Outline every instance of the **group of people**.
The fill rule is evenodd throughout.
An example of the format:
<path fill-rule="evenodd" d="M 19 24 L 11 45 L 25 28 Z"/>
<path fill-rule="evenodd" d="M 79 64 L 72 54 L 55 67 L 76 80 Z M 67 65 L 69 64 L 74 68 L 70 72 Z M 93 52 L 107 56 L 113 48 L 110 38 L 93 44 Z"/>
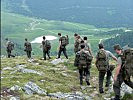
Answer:
<path fill-rule="evenodd" d="M 105 74 L 106 76 L 106 82 L 105 87 L 109 87 L 111 82 L 112 71 L 114 70 L 115 66 L 110 64 L 110 58 L 111 58 L 117 62 L 117 65 L 114 77 L 114 82 L 113 87 L 115 94 L 115 98 L 110 99 L 113 100 L 120 100 L 120 91 L 121 85 L 123 82 L 133 89 L 133 83 L 131 80 L 131 79 L 133 75 L 133 49 L 127 46 L 123 50 L 119 44 L 114 45 L 114 51 L 117 53 L 118 57 L 118 58 L 113 55 L 110 51 L 104 49 L 104 47 L 103 43 L 99 43 L 98 46 L 99 49 L 96 55 L 96 59 L 95 64 L 99 72 L 99 93 L 104 93 L 103 85 Z M 75 46 L 74 50 L 76 55 L 75 58 L 74 65 L 78 67 L 79 71 L 80 86 L 81 85 L 83 84 L 83 76 L 85 76 L 85 78 L 87 85 L 90 85 L 89 78 L 90 74 L 91 64 L 93 57 L 90 47 L 87 42 L 87 37 L 84 37 L 83 39 L 77 34 L 75 34 Z"/>
<path fill-rule="evenodd" d="M 118 56 L 118 58 L 113 55 L 114 54 L 109 51 L 104 49 L 104 45 L 101 43 L 97 45 L 99 49 L 96 55 L 96 59 L 95 64 L 99 72 L 99 93 L 104 93 L 103 85 L 105 74 L 106 76 L 106 82 L 105 87 L 109 87 L 111 82 L 112 71 L 114 70 L 115 66 L 110 64 L 110 58 L 113 58 L 117 63 L 116 71 L 115 71 L 113 88 L 115 93 L 115 98 L 112 98 L 112 100 L 120 100 L 120 88 L 122 83 L 124 82 L 129 86 L 132 88 L 133 88 L 133 82 L 131 82 L 131 78 L 133 74 L 133 49 L 128 47 L 124 50 L 118 44 L 114 45 L 114 49 Z M 83 37 L 83 38 L 78 34 L 75 33 L 74 36 L 75 41 L 74 44 L 74 49 L 75 55 L 74 66 L 76 66 L 77 67 L 79 71 L 79 75 L 80 85 L 83 85 L 83 79 L 85 76 L 86 84 L 89 85 L 90 85 L 89 77 L 90 77 L 91 64 L 94 57 L 92 53 L 91 47 L 89 43 L 87 41 L 87 37 Z M 61 33 L 58 33 L 59 39 L 59 43 L 58 54 L 57 59 L 60 58 L 62 51 L 67 60 L 68 58 L 68 56 L 66 51 L 66 47 L 69 43 L 69 40 L 68 35 L 64 36 L 63 37 Z M 51 45 L 50 41 L 45 38 L 47 37 L 43 36 L 43 40 L 40 47 L 42 48 L 43 52 L 43 57 L 45 61 L 46 59 L 46 54 L 50 60 L 51 59 L 50 55 Z M 27 57 L 30 58 L 31 58 L 31 54 L 32 48 L 31 44 L 26 38 L 25 40 L 24 47 L 25 47 L 24 51 L 27 53 Z M 11 54 L 11 53 L 14 48 L 14 44 L 7 39 L 7 53 L 9 58 L 11 57 L 15 57 L 15 56 Z"/>

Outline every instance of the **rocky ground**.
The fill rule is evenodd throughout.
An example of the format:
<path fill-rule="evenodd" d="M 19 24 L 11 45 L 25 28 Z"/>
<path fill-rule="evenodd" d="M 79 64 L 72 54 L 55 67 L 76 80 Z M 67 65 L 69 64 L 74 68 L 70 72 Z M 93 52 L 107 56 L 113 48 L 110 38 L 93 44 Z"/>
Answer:
<path fill-rule="evenodd" d="M 90 80 L 91 85 L 89 86 L 86 85 L 85 80 L 83 86 L 79 86 L 78 72 L 77 68 L 73 66 L 73 57 L 72 57 L 68 60 L 64 59 L 60 59 L 56 60 L 54 56 L 51 60 L 49 60 L 45 61 L 40 58 L 42 57 L 34 57 L 34 59 L 28 60 L 25 56 L 21 57 L 11 58 L 5 58 L 4 55 L 1 59 L 1 71 L 0 69 L 1 75 L 1 99 L 4 100 L 54 100 L 58 99 L 65 100 L 110 100 L 110 98 L 114 95 L 111 84 L 110 88 L 105 88 L 105 93 L 103 94 L 99 94 L 98 89 L 98 72 L 95 66 L 94 65 L 94 61 L 92 64 Z M 121 94 L 123 100 L 133 100 L 133 90 L 124 84 L 122 86 L 122 90 Z"/>

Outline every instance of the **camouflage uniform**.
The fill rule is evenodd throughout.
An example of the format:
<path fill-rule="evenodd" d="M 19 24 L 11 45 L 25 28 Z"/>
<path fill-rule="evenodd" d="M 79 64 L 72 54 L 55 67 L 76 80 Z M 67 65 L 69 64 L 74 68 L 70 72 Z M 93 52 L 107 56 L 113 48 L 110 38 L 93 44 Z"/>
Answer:
<path fill-rule="evenodd" d="M 108 87 L 110 85 L 110 81 L 112 73 L 110 69 L 109 68 L 109 57 L 112 57 L 113 59 L 114 56 L 110 51 L 104 50 L 106 54 L 107 59 L 106 57 L 107 61 L 107 64 L 108 62 L 107 67 L 107 71 L 99 71 L 99 92 L 101 92 L 102 94 L 103 90 L 103 83 L 105 75 L 107 72 L 106 81 L 106 85 L 104 86 Z M 96 56 L 96 58 L 97 58 L 97 57 Z"/>
<path fill-rule="evenodd" d="M 24 43 L 25 51 L 26 53 L 28 58 L 31 58 L 31 52 L 32 50 L 31 43 L 27 41 Z"/>
<path fill-rule="evenodd" d="M 49 58 L 50 59 L 51 59 L 50 54 L 50 48 L 49 50 L 46 46 L 46 41 L 44 40 L 42 41 L 43 49 L 43 56 L 45 61 L 46 59 L 46 53 Z"/>
<path fill-rule="evenodd" d="M 64 55 L 68 60 L 68 58 L 66 50 L 66 46 L 62 46 L 62 44 L 59 49 L 58 56 L 58 58 L 60 58 L 62 51 Z M 59 40 L 60 43 L 62 41 L 62 37 L 60 37 Z"/>
<path fill-rule="evenodd" d="M 77 66 L 78 66 L 79 72 L 80 78 L 79 76 L 80 80 L 80 83 L 82 86 L 83 82 L 83 72 L 87 73 L 86 74 L 85 77 L 86 75 L 86 80 L 85 78 L 87 85 L 90 85 L 89 80 L 90 72 L 90 68 L 89 67 L 91 66 L 89 66 L 91 62 L 92 61 L 87 61 L 85 66 L 84 66 L 81 64 L 80 63 L 79 59 L 78 61 L 80 53 L 83 52 L 85 52 L 87 56 L 90 56 L 89 52 L 84 50 L 85 51 L 80 50 L 82 51 L 77 52 L 76 55 L 75 62 L 74 62 L 76 67 Z"/>
<path fill-rule="evenodd" d="M 8 41 L 7 41 L 6 45 L 6 49 L 8 57 L 8 58 L 12 57 L 16 57 L 13 55 L 12 54 L 12 50 L 15 48 L 13 47 L 15 46 L 11 47 L 8 45 L 12 42 Z"/>
<path fill-rule="evenodd" d="M 113 85 L 113 89 L 114 89 L 115 94 L 116 98 L 120 98 L 120 88 L 121 88 L 121 85 L 123 82 L 133 89 L 133 82 L 131 82 L 130 78 L 126 80 L 124 76 L 124 74 L 122 69 L 122 67 L 117 77 L 117 80 L 116 81 L 115 80 Z M 121 60 L 121 57 L 118 58 L 118 64 L 122 65 L 122 60 Z M 116 100 L 117 100 L 117 99 Z M 119 100 L 119 99 L 118 100 Z"/>
<path fill-rule="evenodd" d="M 80 43 L 82 40 L 81 38 L 77 39 L 76 38 L 74 45 L 74 50 L 75 54 L 79 51 L 79 47 Z"/>

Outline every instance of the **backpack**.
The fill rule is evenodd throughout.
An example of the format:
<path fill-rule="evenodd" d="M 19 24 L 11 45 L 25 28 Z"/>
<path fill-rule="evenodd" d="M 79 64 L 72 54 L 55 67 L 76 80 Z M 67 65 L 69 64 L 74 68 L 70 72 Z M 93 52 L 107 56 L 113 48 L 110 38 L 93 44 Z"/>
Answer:
<path fill-rule="evenodd" d="M 30 42 L 26 42 L 26 50 L 24 51 L 32 51 L 31 43 Z"/>
<path fill-rule="evenodd" d="M 108 67 L 108 64 L 106 52 L 103 50 L 99 50 L 99 52 L 97 54 L 97 60 L 96 65 L 99 71 L 107 71 Z"/>
<path fill-rule="evenodd" d="M 7 47 L 8 50 L 13 50 L 14 48 L 14 43 L 9 41 Z"/>
<path fill-rule="evenodd" d="M 46 45 L 45 45 L 48 50 L 52 49 L 51 48 L 51 44 L 50 41 L 46 40 Z"/>
<path fill-rule="evenodd" d="M 83 66 L 87 66 L 86 65 L 91 63 L 92 59 L 92 57 L 93 56 L 89 55 L 89 53 L 85 51 L 81 51 L 79 57 L 79 64 Z"/>
<path fill-rule="evenodd" d="M 122 56 L 121 54 L 122 63 L 122 67 L 124 74 L 125 78 L 130 78 L 128 77 L 133 76 L 133 48 L 129 48 L 125 50 L 124 49 Z"/>
<path fill-rule="evenodd" d="M 62 36 L 61 39 L 61 45 L 64 46 L 68 45 L 68 39 L 64 36 Z"/>
<path fill-rule="evenodd" d="M 50 41 L 46 40 L 47 41 L 42 41 L 43 49 L 46 50 L 50 50 L 51 49 L 51 45 Z"/>

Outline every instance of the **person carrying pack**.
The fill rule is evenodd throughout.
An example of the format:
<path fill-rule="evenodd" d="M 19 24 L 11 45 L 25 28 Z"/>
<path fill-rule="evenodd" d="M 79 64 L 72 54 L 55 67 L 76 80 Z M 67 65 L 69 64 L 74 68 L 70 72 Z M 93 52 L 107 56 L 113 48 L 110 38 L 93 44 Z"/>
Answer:
<path fill-rule="evenodd" d="M 63 52 L 66 58 L 67 60 L 68 58 L 66 51 L 66 47 L 68 44 L 68 42 L 67 37 L 63 36 L 61 36 L 61 33 L 58 33 L 59 39 L 59 48 L 58 55 L 57 59 L 60 58 L 62 52 Z"/>
<path fill-rule="evenodd" d="M 74 34 L 75 40 L 74 47 L 74 49 L 75 55 L 79 50 L 82 39 L 78 34 Z"/>
<path fill-rule="evenodd" d="M 8 56 L 8 58 L 12 57 L 16 57 L 13 55 L 12 56 L 12 52 L 14 49 L 14 43 L 8 40 L 8 38 L 4 39 L 7 41 L 6 45 L 6 49 Z"/>
<path fill-rule="evenodd" d="M 110 83 L 110 79 L 111 79 L 112 72 L 109 66 L 109 59 L 110 57 L 114 59 L 116 62 L 117 60 L 117 58 L 109 51 L 105 50 L 103 44 L 99 44 L 98 47 L 99 45 L 99 51 L 97 52 L 96 59 L 96 66 L 99 72 L 99 91 L 100 93 L 104 93 L 103 87 L 103 83 L 105 75 L 107 72 L 106 83 L 105 87 L 109 87 Z"/>
<path fill-rule="evenodd" d="M 86 75 L 86 81 L 87 85 L 90 85 L 89 78 L 89 73 L 88 68 L 89 70 L 89 64 L 90 64 L 92 60 L 92 56 L 88 53 L 90 52 L 84 50 L 85 46 L 86 45 L 81 45 L 81 50 L 80 51 L 76 53 L 75 61 L 74 62 L 74 66 L 77 66 L 79 70 L 80 80 L 80 85 L 84 84 L 83 83 L 83 71 L 85 71 Z"/>
<path fill-rule="evenodd" d="M 46 37 L 44 35 L 43 38 L 42 44 L 43 50 L 43 56 L 45 61 L 46 59 L 46 53 L 49 58 L 50 59 L 51 59 L 50 54 L 51 45 L 50 41 L 46 40 Z"/>
<path fill-rule="evenodd" d="M 24 50 L 26 53 L 28 58 L 30 59 L 31 58 L 31 54 L 32 48 L 30 41 L 29 43 L 27 38 L 25 38 L 25 42 L 24 45 L 25 49 Z"/>
<path fill-rule="evenodd" d="M 121 85 L 123 82 L 133 89 L 133 83 L 130 78 L 131 78 L 132 75 L 133 77 L 133 48 L 129 48 L 124 50 L 124 49 L 122 50 L 121 46 L 119 44 L 115 44 L 117 45 L 114 45 L 114 49 L 115 51 L 118 55 L 118 61 L 117 61 L 118 63 L 114 77 L 114 80 L 113 89 L 115 93 L 115 98 L 110 99 L 113 100 L 120 100 L 120 91 Z"/>

